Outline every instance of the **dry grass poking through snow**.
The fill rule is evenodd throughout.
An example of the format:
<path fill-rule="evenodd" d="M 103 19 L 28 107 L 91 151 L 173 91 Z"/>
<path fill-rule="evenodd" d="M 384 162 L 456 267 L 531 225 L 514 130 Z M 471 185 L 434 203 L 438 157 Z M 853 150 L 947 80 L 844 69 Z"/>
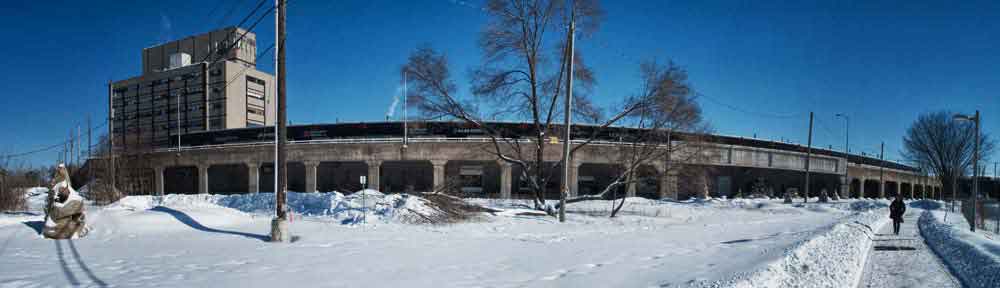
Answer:
<path fill-rule="evenodd" d="M 397 211 L 400 222 L 412 224 L 430 224 L 434 225 L 443 224 L 451 224 L 464 222 L 481 220 L 484 213 L 493 213 L 501 211 L 470 203 L 461 198 L 441 193 L 421 193 L 414 195 L 421 197 L 416 199 L 421 205 L 414 205 L 410 204 L 413 200 L 402 203 L 403 207 L 396 207 L 405 211 Z"/>

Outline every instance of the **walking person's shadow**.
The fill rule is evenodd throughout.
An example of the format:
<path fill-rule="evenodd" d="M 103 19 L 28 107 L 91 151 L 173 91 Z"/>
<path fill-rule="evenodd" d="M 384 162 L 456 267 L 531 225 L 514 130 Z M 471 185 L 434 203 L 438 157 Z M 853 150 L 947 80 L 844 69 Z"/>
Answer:
<path fill-rule="evenodd" d="M 101 279 L 97 277 L 89 267 L 82 259 L 73 239 L 59 240 L 51 239 L 54 243 L 62 272 L 73 287 L 82 285 L 76 275 L 69 266 L 65 254 L 64 249 L 62 244 L 64 241 L 68 243 L 69 249 L 72 254 L 73 258 L 77 265 L 91 281 L 95 285 L 99 287 L 106 287 L 109 285 Z M 34 230 L 36 234 L 41 234 L 44 227 L 44 221 L 24 221 L 23 224 Z"/>

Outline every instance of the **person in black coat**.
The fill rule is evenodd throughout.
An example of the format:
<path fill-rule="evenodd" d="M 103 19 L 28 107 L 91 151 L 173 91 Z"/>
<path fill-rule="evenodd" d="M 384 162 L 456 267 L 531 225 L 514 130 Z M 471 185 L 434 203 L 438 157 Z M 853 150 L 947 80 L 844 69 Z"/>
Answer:
<path fill-rule="evenodd" d="M 906 208 L 901 195 L 897 195 L 895 199 L 890 206 L 890 217 L 893 221 L 894 234 L 898 236 L 899 232 L 901 223 L 903 223 L 903 215 L 905 212 Z"/>

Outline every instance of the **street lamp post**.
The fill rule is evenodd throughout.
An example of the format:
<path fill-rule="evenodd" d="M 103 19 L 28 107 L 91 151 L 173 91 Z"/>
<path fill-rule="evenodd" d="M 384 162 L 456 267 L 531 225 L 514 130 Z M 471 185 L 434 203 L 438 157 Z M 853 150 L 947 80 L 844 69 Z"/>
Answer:
<path fill-rule="evenodd" d="M 978 160 L 979 155 L 980 129 L 980 124 L 981 118 L 979 110 L 976 111 L 974 116 L 959 114 L 954 115 L 954 119 L 958 121 L 972 121 L 975 123 L 974 140 L 973 169 L 973 189 L 972 194 L 973 202 L 972 200 L 973 212 L 973 222 L 970 229 L 975 232 L 978 219 L 977 220 L 978 189 L 978 179 L 977 175 L 979 171 Z"/>
<path fill-rule="evenodd" d="M 846 198 L 851 196 L 850 188 L 851 190 L 851 181 L 849 177 L 849 161 L 850 157 L 849 150 L 849 117 L 845 114 L 839 113 L 835 115 L 838 117 L 843 117 L 845 120 L 845 156 L 844 179 L 844 183 L 846 183 Z"/>

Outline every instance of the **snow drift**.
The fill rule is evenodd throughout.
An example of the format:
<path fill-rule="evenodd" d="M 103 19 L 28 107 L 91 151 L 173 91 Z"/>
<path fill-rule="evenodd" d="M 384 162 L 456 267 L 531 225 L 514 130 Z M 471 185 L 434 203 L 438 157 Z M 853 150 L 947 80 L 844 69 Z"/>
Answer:
<path fill-rule="evenodd" d="M 875 231 L 887 222 L 888 218 L 884 217 L 885 211 L 878 207 L 884 207 L 882 202 L 862 200 L 850 203 L 848 209 L 859 212 L 836 224 L 832 225 L 806 240 L 787 250 L 784 257 L 764 269 L 733 280 L 729 287 L 855 287 L 860 279 Z"/>
<path fill-rule="evenodd" d="M 948 223 L 942 222 L 942 211 L 926 211 L 921 215 L 918 223 L 920 228 L 921 234 L 926 240 L 927 244 L 947 265 L 953 274 L 967 287 L 996 287 L 1000 281 L 1000 243 L 989 240 L 979 234 L 967 230 L 968 224 L 964 217 L 953 214 Z"/>
<path fill-rule="evenodd" d="M 332 219 L 346 225 L 359 224 L 363 222 L 370 222 L 418 224 L 435 224 L 456 222 L 474 217 L 475 208 L 451 197 L 428 194 L 424 197 L 408 194 L 386 194 L 373 190 L 366 190 L 347 195 L 338 192 L 322 193 L 304 193 L 288 192 L 287 197 L 287 206 L 294 215 L 323 217 L 326 221 Z M 140 210 L 150 210 L 157 206 L 176 208 L 199 208 L 219 206 L 236 210 L 246 213 L 269 215 L 273 213 L 275 197 L 273 193 L 220 195 L 204 194 L 189 195 L 177 194 L 158 196 L 128 196 L 110 205 L 105 209 Z"/>

